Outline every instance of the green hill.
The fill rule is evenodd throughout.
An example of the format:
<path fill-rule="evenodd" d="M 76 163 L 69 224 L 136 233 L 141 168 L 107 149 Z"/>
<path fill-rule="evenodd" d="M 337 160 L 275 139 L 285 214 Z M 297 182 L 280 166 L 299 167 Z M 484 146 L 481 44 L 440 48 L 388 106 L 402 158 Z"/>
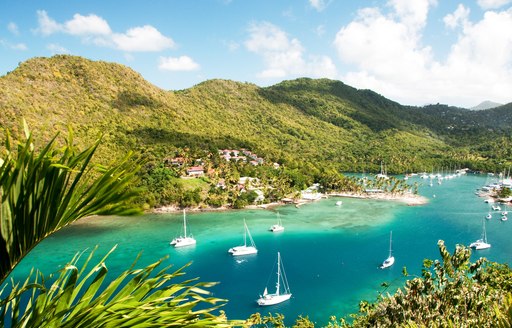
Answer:
<path fill-rule="evenodd" d="M 49 58 L 34 58 L 22 63 L 13 71 L 0 78 L 0 125 L 19 138 L 22 116 L 43 143 L 58 131 L 66 131 L 68 126 L 72 126 L 77 143 L 85 144 L 103 134 L 105 142 L 99 152 L 98 162 L 107 162 L 132 150 L 155 165 L 170 157 L 187 152 L 192 157 L 203 157 L 225 148 L 247 148 L 259 154 L 269 163 L 276 162 L 312 175 L 323 170 L 377 172 L 381 162 L 386 163 L 389 173 L 398 173 L 467 166 L 474 169 L 501 170 L 511 162 L 512 104 L 484 111 L 476 111 L 439 105 L 420 107 L 403 106 L 369 90 L 358 90 L 339 81 L 301 78 L 264 88 L 252 84 L 223 80 L 209 80 L 183 91 L 165 91 L 147 82 L 137 73 L 123 65 L 89 60 L 80 57 L 59 55 Z"/>

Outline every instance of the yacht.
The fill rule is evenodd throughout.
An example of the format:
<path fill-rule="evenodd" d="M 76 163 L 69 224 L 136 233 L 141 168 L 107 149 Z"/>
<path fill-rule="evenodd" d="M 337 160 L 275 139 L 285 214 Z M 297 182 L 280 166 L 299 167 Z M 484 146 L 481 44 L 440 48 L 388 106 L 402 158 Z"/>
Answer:
<path fill-rule="evenodd" d="M 229 249 L 228 252 L 233 256 L 240 256 L 245 255 L 256 254 L 258 251 L 253 240 L 244 218 L 244 245 L 236 246 Z M 247 241 L 247 237 L 249 237 L 249 241 L 250 243 L 248 246 Z"/>
<path fill-rule="evenodd" d="M 279 213 L 277 213 L 277 215 L 278 219 L 276 224 L 272 225 L 269 229 L 269 231 L 274 232 L 279 232 L 284 231 L 285 228 L 284 227 L 282 224 L 281 219 Z"/>
<path fill-rule="evenodd" d="M 470 244 L 469 247 L 475 249 L 475 250 L 479 250 L 486 249 L 491 247 L 491 244 L 487 243 L 487 239 L 485 225 L 485 220 L 481 220 L 483 221 L 483 227 L 481 239 L 478 240 Z"/>
<path fill-rule="evenodd" d="M 394 264 L 395 260 L 394 256 L 392 254 L 392 230 L 390 233 L 390 241 L 389 254 L 387 259 L 385 259 L 380 267 L 382 269 L 388 268 Z"/>
<path fill-rule="evenodd" d="M 174 238 L 170 243 L 170 245 L 174 246 L 175 248 L 188 246 L 195 245 L 197 241 L 193 238 L 191 234 L 187 236 L 187 232 L 186 215 L 185 210 L 183 210 L 183 226 L 184 234 L 185 235 Z"/>
<path fill-rule="evenodd" d="M 275 293 L 269 293 L 266 287 L 264 291 L 260 298 L 256 301 L 258 305 L 262 306 L 266 306 L 273 305 L 283 302 L 290 299 L 292 295 L 290 290 L 284 269 L 281 259 L 280 252 L 278 252 L 277 263 L 277 270 L 276 289 Z"/>

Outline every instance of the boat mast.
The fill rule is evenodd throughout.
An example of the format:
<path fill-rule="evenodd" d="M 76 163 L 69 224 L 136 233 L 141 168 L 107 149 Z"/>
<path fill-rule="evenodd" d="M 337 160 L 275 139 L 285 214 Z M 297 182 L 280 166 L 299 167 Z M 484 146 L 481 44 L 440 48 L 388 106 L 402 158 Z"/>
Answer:
<path fill-rule="evenodd" d="M 393 256 L 392 255 L 392 230 L 390 233 L 390 242 L 389 257 Z"/>
<path fill-rule="evenodd" d="M 248 229 L 244 218 L 244 246 L 247 246 L 246 240 L 247 238 L 247 233 Z"/>
<path fill-rule="evenodd" d="M 184 226 L 184 237 L 187 237 L 186 224 L 186 218 L 185 209 L 183 209 L 183 216 L 184 224 L 183 222 Z"/>
<path fill-rule="evenodd" d="M 483 230 L 482 234 L 483 240 L 486 244 L 487 242 L 486 233 L 485 224 L 485 220 L 483 220 Z"/>
<path fill-rule="evenodd" d="M 280 252 L 278 252 L 278 263 L 277 268 L 278 266 L 277 276 L 276 291 L 276 295 L 279 295 L 280 293 L 280 277 L 281 273 L 280 270 L 281 266 L 280 261 Z"/>

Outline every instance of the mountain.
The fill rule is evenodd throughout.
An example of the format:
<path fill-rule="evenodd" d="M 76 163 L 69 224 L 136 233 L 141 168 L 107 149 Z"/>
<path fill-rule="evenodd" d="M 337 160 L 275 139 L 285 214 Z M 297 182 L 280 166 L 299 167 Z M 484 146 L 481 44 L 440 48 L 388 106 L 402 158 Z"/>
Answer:
<path fill-rule="evenodd" d="M 150 162 L 158 163 L 185 150 L 199 154 L 204 150 L 212 153 L 225 148 L 247 148 L 265 157 L 267 162 L 276 162 L 308 172 L 317 172 L 329 168 L 344 171 L 378 171 L 381 160 L 385 162 L 390 173 L 425 170 L 443 167 L 468 166 L 477 169 L 496 170 L 497 164 L 511 161 L 512 104 L 485 111 L 474 111 L 437 104 L 423 107 L 403 106 L 370 90 L 358 90 L 339 81 L 303 78 L 284 82 L 263 89 L 253 84 L 224 80 L 209 80 L 188 89 L 179 91 L 165 91 L 144 80 L 140 75 L 124 65 L 90 60 L 75 56 L 60 55 L 49 58 L 34 58 L 22 63 L 13 71 L 0 78 L 0 124 L 16 137 L 21 135 L 21 117 L 25 118 L 41 142 L 47 140 L 58 131 L 65 132 L 71 125 L 77 143 L 88 143 L 102 133 L 104 144 L 98 155 L 100 162 L 107 162 L 132 150 Z"/>
<path fill-rule="evenodd" d="M 504 105 L 502 104 L 490 101 L 483 101 L 483 102 L 476 106 L 469 108 L 472 110 L 484 110 L 493 108 L 498 107 Z"/>

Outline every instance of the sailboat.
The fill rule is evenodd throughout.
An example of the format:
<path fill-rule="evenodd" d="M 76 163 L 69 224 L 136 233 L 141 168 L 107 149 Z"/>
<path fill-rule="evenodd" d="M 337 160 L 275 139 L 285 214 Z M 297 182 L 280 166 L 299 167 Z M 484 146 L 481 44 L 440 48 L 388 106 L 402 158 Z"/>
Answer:
<path fill-rule="evenodd" d="M 279 232 L 284 231 L 285 228 L 284 227 L 282 224 L 281 220 L 280 215 L 281 214 L 277 213 L 277 217 L 278 219 L 276 224 L 272 225 L 269 229 L 270 231 L 275 232 Z"/>
<path fill-rule="evenodd" d="M 389 176 L 388 178 L 387 173 L 385 167 L 384 168 L 382 161 L 381 164 L 381 169 L 380 173 L 376 175 L 376 178 L 386 179 L 385 180 L 389 179 Z"/>
<path fill-rule="evenodd" d="M 387 259 L 383 261 L 382 265 L 379 267 L 382 269 L 388 268 L 394 264 L 395 260 L 394 256 L 392 254 L 392 230 L 390 233 L 390 243 L 389 254 Z"/>
<path fill-rule="evenodd" d="M 234 256 L 247 255 L 252 254 L 256 254 L 258 251 L 253 240 L 244 218 L 244 245 L 233 247 L 228 250 L 228 252 Z M 247 237 L 249 237 L 250 244 L 248 247 L 247 242 Z"/>
<path fill-rule="evenodd" d="M 483 221 L 483 228 L 482 235 L 481 239 L 478 240 L 474 242 L 469 245 L 470 248 L 474 248 L 475 250 L 479 250 L 486 249 L 491 247 L 491 244 L 487 243 L 487 239 L 485 225 L 485 220 L 481 220 Z"/>
<path fill-rule="evenodd" d="M 292 294 L 291 294 L 290 290 L 282 262 L 280 255 L 280 251 L 277 254 L 277 274 L 276 289 L 275 293 L 269 294 L 266 287 L 263 293 L 257 301 L 258 305 L 263 306 L 267 306 L 277 304 L 285 301 L 291 298 Z"/>
<path fill-rule="evenodd" d="M 185 235 L 174 238 L 170 243 L 170 245 L 174 246 L 175 248 L 180 247 L 195 245 L 197 241 L 193 238 L 191 234 L 187 236 L 187 232 L 186 215 L 185 210 L 183 210 L 183 224 L 184 234 Z"/>

